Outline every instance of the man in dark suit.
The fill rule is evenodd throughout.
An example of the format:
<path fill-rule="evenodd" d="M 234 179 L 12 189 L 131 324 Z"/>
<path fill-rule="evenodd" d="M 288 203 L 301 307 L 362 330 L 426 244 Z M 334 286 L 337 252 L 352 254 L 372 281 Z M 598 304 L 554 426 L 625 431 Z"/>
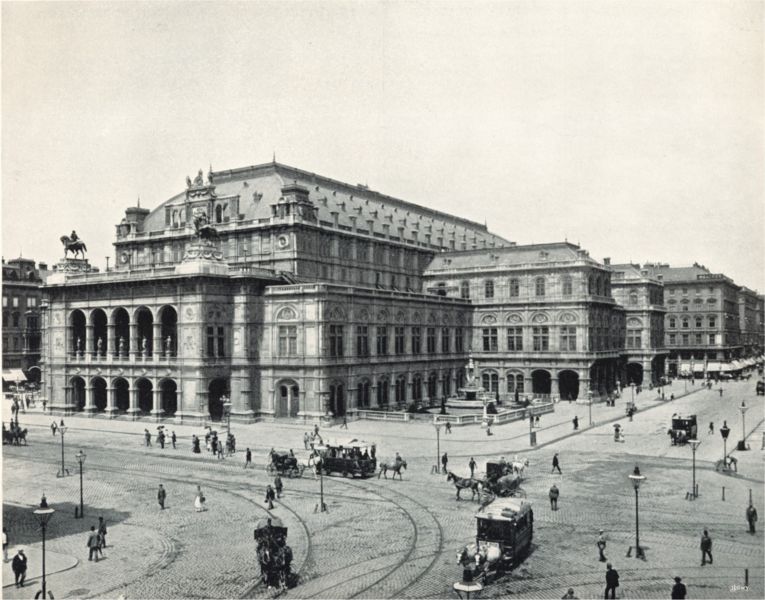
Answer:
<path fill-rule="evenodd" d="M 18 549 L 16 556 L 14 556 L 12 563 L 12 569 L 14 573 L 16 587 L 23 587 L 26 575 L 27 567 L 27 558 L 24 553 L 23 549 Z"/>
<path fill-rule="evenodd" d="M 611 593 L 611 599 L 615 598 L 616 589 L 619 585 L 619 576 L 617 571 L 613 569 L 611 563 L 607 563 L 606 580 L 606 585 L 604 598 L 607 599 L 609 596 L 609 590 Z"/>
<path fill-rule="evenodd" d="M 158 495 L 157 494 L 158 499 L 158 503 L 163 511 L 165 507 L 166 491 L 161 483 L 159 484 Z"/>
<path fill-rule="evenodd" d="M 95 556 L 95 562 L 98 562 L 98 549 L 99 545 L 98 540 L 98 534 L 96 530 L 95 526 L 91 526 L 88 538 L 86 545 L 89 550 L 89 556 L 88 560 L 92 561 Z"/>

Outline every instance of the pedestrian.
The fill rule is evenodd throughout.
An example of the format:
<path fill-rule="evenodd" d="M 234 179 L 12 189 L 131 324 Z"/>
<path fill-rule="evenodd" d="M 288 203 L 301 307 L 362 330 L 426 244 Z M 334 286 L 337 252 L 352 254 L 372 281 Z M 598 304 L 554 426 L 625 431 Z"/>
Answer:
<path fill-rule="evenodd" d="M 567 592 L 562 596 L 562 600 L 577 600 L 577 598 L 575 595 L 574 590 L 573 588 L 569 588 Z"/>
<path fill-rule="evenodd" d="M 308 432 L 306 432 L 305 431 L 303 440 L 304 442 L 304 449 L 307 450 L 309 449 L 309 442 L 310 438 Z"/>
<path fill-rule="evenodd" d="M 65 426 L 63 418 L 60 420 L 59 427 L 60 428 Z"/>
<path fill-rule="evenodd" d="M 713 564 L 713 560 L 711 552 L 712 550 L 712 540 L 708 533 L 708 530 L 705 529 L 701 538 L 700 544 L 700 548 L 702 553 L 702 559 L 701 566 L 705 566 L 706 562 L 707 555 L 709 559 L 709 564 Z"/>
<path fill-rule="evenodd" d="M 615 595 L 616 589 L 619 585 L 619 576 L 617 571 L 613 569 L 611 563 L 607 563 L 606 580 L 606 585 L 604 598 L 607 599 L 609 596 L 609 590 L 611 593 L 611 599 L 615 599 Z"/>
<path fill-rule="evenodd" d="M 163 484 L 159 484 L 158 492 L 157 496 L 158 502 L 162 510 L 166 509 L 165 508 L 166 491 L 163 486 Z"/>
<path fill-rule="evenodd" d="M 55 421 L 53 421 L 50 426 L 52 433 L 53 436 L 55 436 L 57 431 L 57 425 Z"/>
<path fill-rule="evenodd" d="M 224 453 L 223 443 L 219 441 L 217 444 L 217 456 L 218 460 L 222 460 L 225 458 Z"/>
<path fill-rule="evenodd" d="M 758 519 L 756 508 L 751 503 L 746 510 L 746 518 L 749 525 L 749 533 L 755 534 L 755 524 Z M 5 544 L 5 537 L 4 539 L 4 546 Z"/>
<path fill-rule="evenodd" d="M 107 529 L 104 520 L 101 515 L 99 518 L 99 523 L 97 531 L 99 538 L 99 553 L 102 553 L 102 548 L 106 548 L 106 541 Z"/>
<path fill-rule="evenodd" d="M 274 482 L 274 486 L 276 493 L 277 498 L 280 498 L 283 490 L 283 483 L 278 473 L 275 477 Z"/>
<path fill-rule="evenodd" d="M 675 583 L 672 588 L 671 593 L 671 598 L 681 600 L 686 598 L 687 590 L 680 577 L 676 576 L 674 579 Z"/>
<path fill-rule="evenodd" d="M 723 390 L 722 385 L 719 390 L 719 394 L 721 398 L 723 394 Z"/>
<path fill-rule="evenodd" d="M 600 529 L 599 532 L 599 536 L 597 541 L 597 545 L 599 552 L 599 561 L 604 562 L 608 561 L 604 553 L 606 546 L 606 539 L 604 534 L 604 530 Z"/>
<path fill-rule="evenodd" d="M 441 458 L 442 468 L 444 473 L 448 472 L 447 471 L 448 459 L 447 453 L 445 451 L 443 455 Z"/>
<path fill-rule="evenodd" d="M 145 429 L 144 438 L 145 436 L 145 445 L 146 447 L 150 447 L 152 446 L 151 441 L 151 435 L 148 429 Z"/>
<path fill-rule="evenodd" d="M 714 422 L 710 422 L 709 424 L 708 435 L 714 433 Z"/>
<path fill-rule="evenodd" d="M 176 449 L 176 443 L 177 439 L 176 435 L 174 431 L 172 431 L 171 436 L 171 440 L 173 449 Z"/>
<path fill-rule="evenodd" d="M 573 428 L 575 431 L 578 430 L 579 423 L 578 416 L 575 416 L 573 419 Z"/>
<path fill-rule="evenodd" d="M 554 483 L 549 490 L 549 497 L 551 506 L 551 510 L 557 511 L 557 504 L 560 492 L 556 485 Z"/>
<path fill-rule="evenodd" d="M 471 480 L 474 476 L 474 473 L 476 465 L 476 462 L 473 457 L 471 457 L 469 463 L 470 474 Z"/>
<path fill-rule="evenodd" d="M 535 418 L 535 426 L 538 427 L 540 426 L 540 417 L 538 414 Z"/>
<path fill-rule="evenodd" d="M 249 447 L 246 450 L 245 459 L 245 463 L 244 467 L 245 469 L 249 466 L 253 468 L 255 467 L 252 463 L 252 453 Z"/>
<path fill-rule="evenodd" d="M 275 498 L 275 493 L 273 489 L 269 483 L 266 489 L 265 501 L 267 505 L 268 510 L 273 510 L 274 506 L 273 502 Z"/>
<path fill-rule="evenodd" d="M 201 489 L 201 485 L 197 485 L 197 492 L 195 498 L 194 504 L 196 512 L 201 512 L 207 510 L 205 506 L 206 499 Z"/>
<path fill-rule="evenodd" d="M 162 450 L 165 446 L 165 437 L 164 430 L 160 430 L 159 434 L 158 435 L 158 440 Z"/>
<path fill-rule="evenodd" d="M 3 559 L 6 564 L 9 560 L 8 555 L 8 544 L 9 546 L 8 539 L 7 530 L 4 526 L 3 529 L 2 543 L 3 549 Z"/>
<path fill-rule="evenodd" d="M 493 421 L 494 420 L 490 418 L 487 422 L 486 432 L 487 436 L 492 436 L 493 434 L 491 431 L 491 425 Z"/>
<path fill-rule="evenodd" d="M 87 541 L 86 546 L 89 550 L 89 556 L 88 560 L 92 561 L 95 556 L 95 562 L 98 562 L 98 534 L 95 526 L 91 526 Z"/>
<path fill-rule="evenodd" d="M 345 428 L 347 430 L 348 428 L 347 419 L 344 415 L 343 418 L 341 428 Z"/>
<path fill-rule="evenodd" d="M 555 453 L 553 458 L 552 461 L 552 465 L 551 474 L 556 469 L 558 470 L 559 474 L 562 474 L 561 470 L 559 466 L 559 457 L 558 453 Z"/>
<path fill-rule="evenodd" d="M 314 434 L 317 438 L 319 435 L 319 428 L 318 424 L 315 424 L 314 429 Z"/>
<path fill-rule="evenodd" d="M 16 555 L 14 557 L 12 563 L 12 569 L 14 574 L 16 587 L 23 587 L 26 576 L 27 566 L 27 558 L 24 553 L 23 549 L 19 548 Z"/>
<path fill-rule="evenodd" d="M 446 434 L 450 434 L 452 433 L 452 429 L 451 424 L 448 420 L 445 425 L 445 432 Z"/>

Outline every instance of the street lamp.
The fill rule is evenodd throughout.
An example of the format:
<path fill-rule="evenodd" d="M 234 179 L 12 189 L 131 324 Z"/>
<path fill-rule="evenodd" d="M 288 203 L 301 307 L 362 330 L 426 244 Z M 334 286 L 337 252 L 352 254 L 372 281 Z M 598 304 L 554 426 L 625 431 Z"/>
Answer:
<path fill-rule="evenodd" d="M 587 393 L 588 402 L 589 420 L 589 425 L 591 428 L 593 424 L 592 417 L 592 409 L 593 395 L 591 390 L 590 389 Z"/>
<path fill-rule="evenodd" d="M 689 444 L 691 445 L 693 457 L 692 469 L 693 473 L 692 486 L 691 498 L 697 498 L 695 473 L 696 469 L 696 463 L 695 459 L 697 447 L 701 444 L 701 441 L 697 439 L 690 439 Z"/>
<path fill-rule="evenodd" d="M 34 514 L 41 528 L 42 534 L 42 598 L 45 599 L 46 595 L 46 575 L 45 552 L 45 538 L 47 524 L 55 511 L 48 506 L 45 496 L 43 495 L 38 509 L 34 510 Z"/>
<path fill-rule="evenodd" d="M 324 471 L 323 464 L 324 457 L 320 456 L 318 463 L 316 463 L 316 467 L 319 472 L 320 484 L 320 495 L 319 512 L 327 512 L 327 507 L 324 501 L 323 488 L 323 475 Z"/>
<path fill-rule="evenodd" d="M 83 465 L 86 458 L 86 454 L 79 450 L 75 457 L 79 463 L 80 485 L 80 500 L 79 515 L 75 515 L 76 518 L 84 518 L 83 488 Z"/>
<path fill-rule="evenodd" d="M 434 425 L 436 433 L 437 439 L 437 458 L 436 463 L 434 467 L 435 473 L 440 473 L 440 432 L 441 424 L 435 421 Z"/>
<path fill-rule="evenodd" d="M 65 468 L 64 451 L 64 438 L 67 427 L 62 425 L 58 428 L 61 438 L 61 471 L 57 472 L 57 477 L 63 477 L 69 475 L 69 470 Z"/>
<path fill-rule="evenodd" d="M 227 435 L 231 436 L 230 435 L 230 422 L 231 410 L 232 404 L 229 397 L 224 395 L 221 398 L 223 409 L 227 419 Z"/>
<path fill-rule="evenodd" d="M 746 450 L 746 441 L 745 418 L 745 414 L 748 408 L 743 400 L 739 409 L 741 411 L 742 419 L 742 440 L 739 446 L 739 450 Z"/>
<path fill-rule="evenodd" d="M 636 530 L 635 547 L 636 553 L 635 557 L 638 558 L 645 559 L 644 550 L 640 547 L 639 540 L 639 488 L 641 484 L 646 478 L 640 474 L 639 467 L 636 465 L 632 474 L 628 476 L 631 481 L 635 491 L 636 513 Z M 632 547 L 629 547 L 626 557 L 631 557 Z"/>
<path fill-rule="evenodd" d="M 630 385 L 631 393 L 631 399 L 632 407 L 636 406 L 635 405 L 635 390 L 636 384 L 632 380 L 629 385 Z"/>
<path fill-rule="evenodd" d="M 727 469 L 727 439 L 729 435 L 730 431 L 727 425 L 727 421 L 724 421 L 723 427 L 719 429 L 723 439 L 724 445 L 723 465 L 723 469 Z"/>

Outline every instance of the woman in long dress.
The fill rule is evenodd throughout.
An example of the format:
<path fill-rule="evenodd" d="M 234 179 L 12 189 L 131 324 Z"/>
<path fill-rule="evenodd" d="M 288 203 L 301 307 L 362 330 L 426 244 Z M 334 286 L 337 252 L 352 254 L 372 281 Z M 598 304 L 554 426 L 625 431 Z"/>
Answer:
<path fill-rule="evenodd" d="M 204 496 L 201 489 L 201 486 L 198 485 L 194 503 L 195 511 L 197 512 L 201 512 L 206 510 L 204 503 Z"/>

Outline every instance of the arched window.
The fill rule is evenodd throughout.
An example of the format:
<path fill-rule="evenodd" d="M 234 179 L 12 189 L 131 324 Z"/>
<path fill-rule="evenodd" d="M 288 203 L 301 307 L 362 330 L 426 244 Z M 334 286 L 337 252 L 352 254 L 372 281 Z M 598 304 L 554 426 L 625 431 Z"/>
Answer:
<path fill-rule="evenodd" d="M 695 327 L 698 328 L 702 328 L 703 326 L 703 320 L 701 316 L 697 316 L 695 319 Z"/>
<path fill-rule="evenodd" d="M 564 276 L 562 280 L 562 293 L 564 296 L 568 296 L 572 295 L 572 278 L 569 276 Z"/>
<path fill-rule="evenodd" d="M 682 328 L 686 329 L 687 328 L 689 327 L 689 319 L 686 317 L 685 316 L 682 320 Z"/>
<path fill-rule="evenodd" d="M 396 377 L 395 394 L 395 398 L 397 406 L 403 406 L 406 402 L 407 395 L 406 392 L 406 378 L 403 374 Z"/>
<path fill-rule="evenodd" d="M 670 317 L 669 320 L 669 328 L 675 328 L 676 326 L 676 318 L 674 317 Z"/>
<path fill-rule="evenodd" d="M 711 329 L 712 328 L 716 327 L 716 317 L 710 315 L 708 318 L 708 325 Z"/>
<path fill-rule="evenodd" d="M 358 408 L 369 408 L 370 404 L 370 383 L 368 380 L 364 380 L 359 383 L 357 390 L 357 402 Z"/>
<path fill-rule="evenodd" d="M 522 374 L 518 373 L 509 373 L 507 376 L 507 389 L 508 393 L 512 394 L 516 393 L 520 394 L 524 392 L 524 379 Z"/>
<path fill-rule="evenodd" d="M 485 391 L 492 393 L 498 392 L 498 376 L 497 372 L 493 371 L 484 371 L 482 374 L 482 386 Z"/>
<path fill-rule="evenodd" d="M 412 391 L 412 399 L 414 402 L 418 402 L 422 400 L 422 377 L 420 374 L 416 374 L 413 376 Z"/>
<path fill-rule="evenodd" d="M 462 281 L 460 285 L 460 297 L 465 299 L 470 298 L 470 289 L 469 282 L 467 281 Z"/>
<path fill-rule="evenodd" d="M 222 217 L 222 213 L 223 209 L 221 205 L 217 205 L 215 209 L 215 219 L 216 223 L 222 223 L 223 218 Z"/>
<path fill-rule="evenodd" d="M 437 395 L 437 375 L 434 371 L 429 375 L 428 382 L 428 397 L 431 399 L 435 399 Z"/>
<path fill-rule="evenodd" d="M 535 296 L 540 297 L 545 296 L 545 280 L 542 276 L 535 279 Z"/>
<path fill-rule="evenodd" d="M 490 279 L 485 281 L 485 298 L 493 298 L 494 296 L 494 281 Z"/>

